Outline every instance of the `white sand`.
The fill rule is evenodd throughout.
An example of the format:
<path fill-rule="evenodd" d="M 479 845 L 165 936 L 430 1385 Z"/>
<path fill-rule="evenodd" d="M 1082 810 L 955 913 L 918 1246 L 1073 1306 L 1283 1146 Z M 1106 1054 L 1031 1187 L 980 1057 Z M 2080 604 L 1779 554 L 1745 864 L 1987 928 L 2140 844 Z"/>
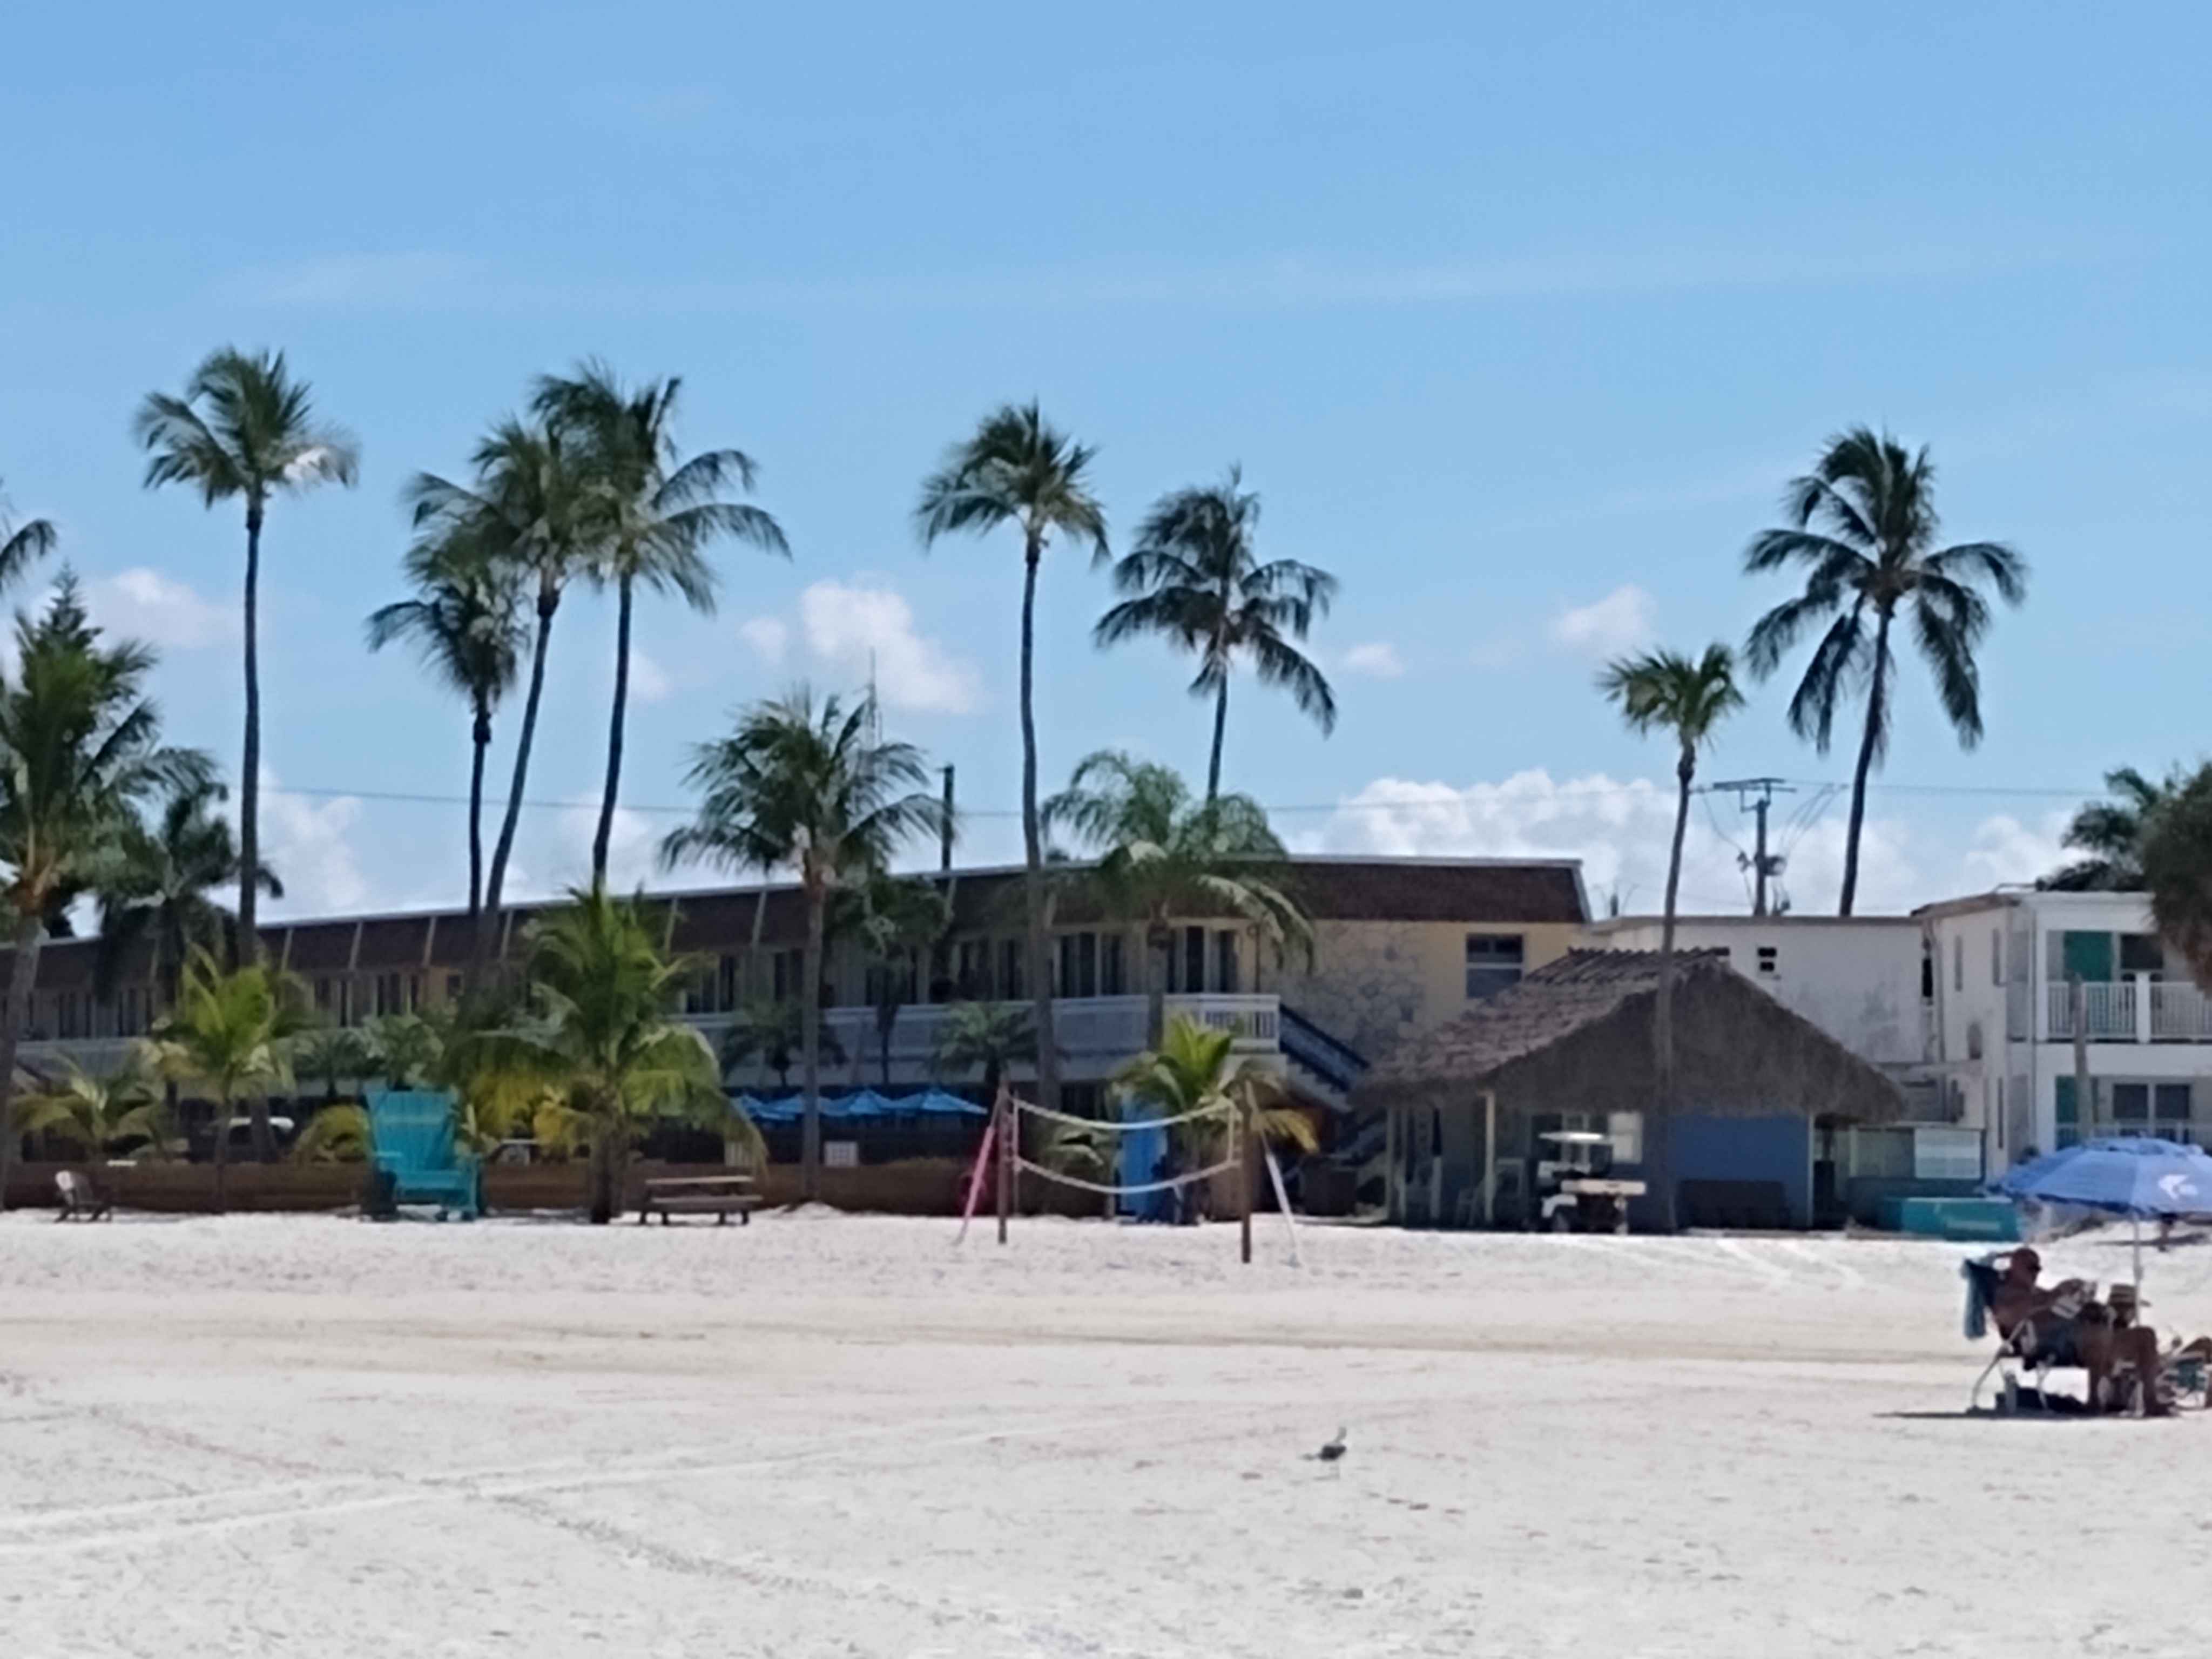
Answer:
<path fill-rule="evenodd" d="M 1265 1230 L 1263 1265 L 1237 1268 L 1232 1233 L 1029 1222 L 1003 1252 L 981 1231 L 956 1254 L 946 1223 L 769 1217 L 746 1229 L 363 1224 L 325 1218 L 140 1218 L 70 1228 L 0 1218 L 0 1653 L 128 1655 L 1125 1656 L 2203 1654 L 2203 1565 L 2212 1545 L 2212 1421 L 2033 1423 L 1959 1417 L 1982 1352 L 1959 1337 L 1958 1247 L 1863 1241 L 1529 1239 L 1313 1230 L 1303 1273 Z M 2158 1258 L 2148 1286 L 2160 1324 L 2212 1328 L 2212 1249 Z M 2125 1251 L 2092 1242 L 2053 1253 L 2054 1267 L 2124 1278 Z M 1342 1423 L 1352 1450 L 1335 1473 L 1304 1457 Z"/>

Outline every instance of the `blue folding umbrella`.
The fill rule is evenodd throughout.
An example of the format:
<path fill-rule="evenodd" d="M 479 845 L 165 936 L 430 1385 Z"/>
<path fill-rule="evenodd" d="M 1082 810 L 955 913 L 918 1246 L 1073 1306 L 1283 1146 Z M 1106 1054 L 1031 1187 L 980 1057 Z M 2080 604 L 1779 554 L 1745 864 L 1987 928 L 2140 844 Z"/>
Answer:
<path fill-rule="evenodd" d="M 2163 1220 L 2212 1213 L 2212 1158 L 2194 1146 L 2147 1137 L 2099 1139 L 2050 1153 L 2011 1170 L 1997 1184 L 1999 1190 L 2015 1200 L 2087 1208 L 2129 1217 L 2136 1226 L 2136 1275 L 2140 1284 L 2140 1222 L 2146 1218 Z"/>

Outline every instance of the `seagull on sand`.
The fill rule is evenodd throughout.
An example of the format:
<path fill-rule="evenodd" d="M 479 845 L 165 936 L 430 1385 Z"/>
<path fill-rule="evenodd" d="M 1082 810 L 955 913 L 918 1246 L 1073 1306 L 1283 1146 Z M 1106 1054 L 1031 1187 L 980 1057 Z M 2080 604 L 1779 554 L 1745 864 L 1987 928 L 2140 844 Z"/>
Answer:
<path fill-rule="evenodd" d="M 1314 1455 L 1317 1460 L 1325 1463 L 1334 1463 L 1342 1458 L 1346 1449 L 1346 1430 L 1340 1426 L 1333 1438 L 1322 1445 Z"/>

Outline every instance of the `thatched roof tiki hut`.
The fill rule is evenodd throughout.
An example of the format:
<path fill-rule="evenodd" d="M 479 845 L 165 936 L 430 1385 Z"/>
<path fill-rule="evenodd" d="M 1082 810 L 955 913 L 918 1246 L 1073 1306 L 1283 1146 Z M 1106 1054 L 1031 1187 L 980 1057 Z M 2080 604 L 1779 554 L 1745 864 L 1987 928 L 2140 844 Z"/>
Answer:
<path fill-rule="evenodd" d="M 1812 1218 L 1814 1125 L 1895 1122 L 1905 1105 L 1892 1081 L 1733 969 L 1721 951 L 1676 952 L 1676 1114 L 1668 1141 L 1671 1170 L 1646 1164 L 1644 1125 L 1656 1103 L 1652 1026 L 1659 961 L 1655 952 L 1575 951 L 1382 1058 L 1358 1089 L 1357 1103 L 1388 1113 L 1389 1212 L 1395 1221 L 1427 1225 L 1522 1225 L 1528 1218 L 1528 1176 L 1541 1133 L 1559 1129 L 1591 1130 L 1611 1136 L 1617 1173 L 1646 1181 L 1654 1194 L 1631 1209 L 1632 1225 L 1654 1225 L 1661 1182 L 1674 1182 L 1681 1224 L 1808 1225 Z"/>

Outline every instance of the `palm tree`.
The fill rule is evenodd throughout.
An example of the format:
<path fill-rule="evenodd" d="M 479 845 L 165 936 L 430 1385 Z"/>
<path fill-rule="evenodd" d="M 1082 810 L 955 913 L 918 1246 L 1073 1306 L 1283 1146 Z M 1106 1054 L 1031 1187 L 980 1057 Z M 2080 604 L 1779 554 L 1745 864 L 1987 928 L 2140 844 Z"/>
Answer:
<path fill-rule="evenodd" d="M 702 551 L 719 537 L 747 543 L 763 551 L 788 557 L 789 549 L 777 521 L 763 508 L 719 499 L 729 489 L 753 489 L 757 469 L 750 456 L 734 448 L 708 451 L 682 461 L 672 430 L 681 381 L 674 376 L 627 391 L 607 365 L 596 360 L 582 362 L 570 377 L 540 376 L 532 399 L 535 412 L 576 448 L 604 516 L 597 575 L 614 582 L 617 594 L 617 653 L 606 775 L 592 854 L 592 879 L 604 883 L 623 759 L 635 591 L 640 584 L 657 592 L 674 592 L 697 613 L 713 614 L 716 578 Z"/>
<path fill-rule="evenodd" d="M 779 1088 L 788 1091 L 790 1068 L 799 1063 L 805 1047 L 802 1009 L 799 1003 L 761 998 L 736 1009 L 720 1049 L 720 1063 L 726 1073 L 757 1060 L 778 1074 Z M 844 1064 L 847 1057 L 835 1030 L 826 1018 L 817 1017 L 816 1039 L 822 1059 L 831 1066 Z"/>
<path fill-rule="evenodd" d="M 240 1094 L 250 1090 L 252 1132 L 257 1146 L 269 1143 L 267 1088 L 291 1080 L 290 1049 L 294 1041 L 313 1028 L 302 987 L 293 976 L 257 962 L 225 973 L 208 951 L 195 948 L 184 969 L 178 1004 L 156 1027 L 152 1045 L 160 1072 L 179 1083 L 210 1089 L 215 1096 L 215 1211 L 226 1207 L 228 1152 L 234 1109 Z"/>
<path fill-rule="evenodd" d="M 14 526 L 8 518 L 5 493 L 0 493 L 0 589 L 4 589 L 20 579 L 31 563 L 52 552 L 58 539 L 55 526 L 46 519 L 32 519 Z"/>
<path fill-rule="evenodd" d="M 1124 1067 L 1115 1080 L 1125 1100 L 1139 1103 L 1163 1119 L 1208 1112 L 1214 1115 L 1176 1124 L 1168 1132 L 1178 1168 L 1189 1174 L 1223 1164 L 1232 1156 L 1237 1128 L 1246 1127 L 1259 1143 L 1289 1144 L 1307 1153 L 1318 1150 L 1318 1139 L 1307 1114 L 1285 1103 L 1282 1081 L 1255 1059 L 1234 1056 L 1235 1034 L 1212 1029 L 1182 1015 L 1169 1024 L 1161 1042 Z"/>
<path fill-rule="evenodd" d="M 177 1150 L 178 1137 L 173 1114 L 166 1108 L 155 1089 L 144 1052 L 134 1048 L 114 1071 L 103 1074 L 88 1073 L 73 1060 L 65 1060 L 64 1075 L 17 1104 L 14 1132 L 16 1136 L 43 1134 L 74 1143 L 87 1159 L 127 1143 L 134 1145 L 134 1156 L 165 1160 Z"/>
<path fill-rule="evenodd" d="M 2185 776 L 2177 774 L 2169 785 L 2165 799 L 2148 815 L 2141 843 L 2142 873 L 2157 931 L 2183 957 L 2197 984 L 2212 992 L 2212 764 Z"/>
<path fill-rule="evenodd" d="M 1941 702 L 1963 747 L 1973 747 L 1983 734 L 1976 651 L 1992 619 L 1983 582 L 2014 606 L 2025 598 L 2027 566 L 2016 551 L 1998 542 L 1971 542 L 1936 549 L 1939 524 L 1934 501 L 1934 470 L 1926 447 L 1912 454 L 1893 438 L 1861 427 L 1833 438 L 1812 473 L 1791 481 L 1784 501 L 1792 527 L 1760 532 L 1745 553 L 1746 571 L 1759 574 L 1799 564 L 1806 571 L 1803 592 L 1766 612 L 1752 629 L 1745 648 L 1748 665 L 1761 679 L 1771 674 L 1808 625 L 1833 617 L 1788 706 L 1790 728 L 1826 753 L 1839 700 L 1863 684 L 1866 690 L 1865 717 L 1853 779 L 1839 915 L 1853 913 L 1868 775 L 1886 751 L 1891 724 L 1895 665 L 1889 637 L 1899 606 L 1909 606 L 1917 644 L 1935 674 Z"/>
<path fill-rule="evenodd" d="M 568 903 L 533 923 L 529 931 L 528 1016 L 506 1030 L 476 1036 L 474 1060 L 509 1089 L 547 1102 L 538 1111 L 551 1132 L 580 1139 L 592 1150 L 592 1220 L 604 1224 L 620 1206 L 623 1169 L 634 1136 L 656 1121 L 689 1120 L 731 1132 L 732 1107 L 723 1091 L 714 1054 L 699 1033 L 674 1012 L 681 988 L 698 964 L 661 950 L 661 924 L 640 901 L 618 899 L 597 886 L 571 892 Z"/>
<path fill-rule="evenodd" d="M 1246 795 L 1231 794 L 1194 804 L 1181 775 L 1167 766 L 1138 761 L 1121 751 L 1100 750 L 1079 763 L 1067 790 L 1046 803 L 1048 828 L 1066 828 L 1097 861 L 1084 880 L 1109 915 L 1142 927 L 1146 947 L 1147 1043 L 1156 1049 L 1164 1037 L 1166 988 L 1176 917 L 1230 915 L 1245 922 L 1279 957 L 1295 947 L 1311 957 L 1315 939 L 1310 921 L 1285 882 L 1287 854 L 1269 827 L 1264 810 Z"/>
<path fill-rule="evenodd" d="M 156 658 L 150 648 L 133 641 L 104 647 L 83 610 L 76 582 L 65 572 L 45 612 L 35 619 L 19 615 L 16 629 L 19 665 L 12 684 L 0 684 L 0 903 L 13 919 L 13 945 L 0 1024 L 0 1125 L 11 1122 L 16 1050 L 28 1018 L 40 946 L 58 901 L 98 882 L 142 803 L 159 793 L 190 787 L 211 775 L 205 755 L 161 745 L 159 709 L 142 691 Z M 16 1145 L 13 1135 L 0 1133 L 0 1206 Z"/>
<path fill-rule="evenodd" d="M 430 1021 L 417 1014 L 397 1013 L 374 1020 L 368 1031 L 368 1049 L 374 1066 L 392 1090 L 422 1088 L 441 1060 L 443 1046 L 441 1032 Z"/>
<path fill-rule="evenodd" d="M 1663 729 L 1676 738 L 1678 797 L 1665 894 L 1654 1030 L 1657 1109 L 1654 1134 L 1663 1150 L 1673 1101 L 1674 1047 L 1672 1025 L 1676 917 L 1684 843 L 1698 752 L 1710 742 L 1719 722 L 1744 704 L 1735 679 L 1733 654 L 1726 646 L 1715 643 L 1698 659 L 1662 650 L 1613 662 L 1599 675 L 1599 690 L 1617 706 L 1631 729 L 1641 734 Z M 1660 1184 L 1662 1227 L 1674 1227 L 1672 1175 Z M 1664 1157 L 1653 1160 L 1665 1169 Z"/>
<path fill-rule="evenodd" d="M 1334 576 L 1292 559 L 1259 562 L 1255 544 L 1261 498 L 1242 489 L 1241 468 L 1232 466 L 1223 483 L 1181 489 L 1161 498 L 1138 529 L 1135 547 L 1115 565 L 1115 589 L 1131 597 L 1109 609 L 1094 629 L 1095 643 L 1104 647 L 1141 635 L 1160 635 L 1199 656 L 1200 669 L 1190 687 L 1193 696 L 1213 697 L 1215 706 L 1206 793 L 1209 801 L 1218 795 L 1231 674 L 1239 656 L 1249 657 L 1262 684 L 1284 687 L 1326 734 L 1333 730 L 1336 712 L 1333 692 L 1322 672 L 1290 641 L 1304 640 L 1315 618 L 1326 615 L 1339 586 Z"/>
<path fill-rule="evenodd" d="M 467 488 L 429 473 L 418 474 L 406 490 L 417 535 L 445 561 L 491 566 L 534 593 L 535 623 L 530 670 L 507 801 L 485 884 L 483 902 L 477 918 L 471 965 L 471 981 L 481 979 L 498 935 L 505 877 L 519 821 L 532 752 L 553 621 L 568 585 L 589 571 L 595 548 L 594 504 L 587 478 L 556 433 L 508 418 L 480 441 L 471 458 L 476 482 Z"/>
<path fill-rule="evenodd" d="M 1022 534 L 1024 577 L 1020 629 L 1018 702 L 1023 747 L 1022 809 L 1026 874 L 1024 891 L 1027 952 L 1031 969 L 1034 1018 L 1039 1037 L 1038 1091 L 1042 1105 L 1058 1107 L 1058 1083 L 1044 885 L 1044 852 L 1037 792 L 1038 765 L 1033 691 L 1035 598 L 1041 559 L 1054 534 L 1090 547 L 1094 568 L 1109 558 L 1105 515 L 1086 477 L 1096 453 L 1051 428 L 1035 403 L 1004 405 L 984 418 L 970 438 L 950 449 L 939 470 L 925 479 L 915 514 L 925 548 L 949 532 L 983 533 L 1012 523 Z"/>
<path fill-rule="evenodd" d="M 521 590 L 511 567 L 482 556 L 463 539 L 447 538 L 419 542 L 407 557 L 408 573 L 417 586 L 416 597 L 385 605 L 369 617 L 366 630 L 371 652 L 403 637 L 413 642 L 422 662 L 447 687 L 467 699 L 471 713 L 472 756 L 468 805 L 469 919 L 473 939 L 483 902 L 482 817 L 484 775 L 495 708 L 514 684 L 524 634 L 520 611 Z"/>
<path fill-rule="evenodd" d="M 227 790 L 210 777 L 173 791 L 151 826 L 134 819 L 121 829 L 98 886 L 100 939 L 94 963 L 94 989 L 103 1000 L 112 1000 L 125 962 L 143 944 L 149 949 L 151 977 L 164 1000 L 173 1002 L 183 962 L 192 946 L 228 951 L 228 933 L 236 922 L 228 910 L 208 896 L 210 890 L 237 884 L 242 866 L 230 823 L 214 811 L 227 797 Z M 272 898 L 282 898 L 283 889 L 276 873 L 264 863 L 256 873 L 257 889 Z"/>
<path fill-rule="evenodd" d="M 305 1035 L 294 1048 L 295 1073 L 324 1083 L 324 1102 L 326 1106 L 338 1102 L 342 1080 L 361 1081 L 374 1074 L 378 1059 L 365 1035 L 356 1030 L 324 1025 Z"/>
<path fill-rule="evenodd" d="M 981 1070 L 982 1091 L 987 1101 L 994 1101 L 1007 1069 L 1014 1064 L 1035 1064 L 1039 1048 L 1031 1011 L 1018 1004 L 965 1002 L 948 1006 L 939 1022 L 933 1054 L 933 1068 L 940 1074 Z"/>
<path fill-rule="evenodd" d="M 2177 769 L 2162 782 L 2154 782 L 2134 768 L 2124 766 L 2106 773 L 2105 781 L 2114 799 L 2087 803 L 2075 814 L 2063 836 L 2063 844 L 2087 854 L 2037 882 L 2046 891 L 2136 891 L 2143 888 L 2142 844 L 2153 816 L 2183 789 L 2185 780 Z"/>
<path fill-rule="evenodd" d="M 187 380 L 183 397 L 149 392 L 134 419 L 134 436 L 150 456 L 144 481 L 148 488 L 180 483 L 197 489 L 207 507 L 234 496 L 244 501 L 246 543 L 244 608 L 245 732 L 240 779 L 240 868 L 259 870 L 260 695 L 258 656 L 258 586 L 262 531 L 269 497 L 332 481 L 350 487 L 358 475 L 358 448 L 348 434 L 315 422 L 308 384 L 291 378 L 283 354 L 224 348 L 209 355 Z M 256 886 L 249 881 L 240 885 L 235 963 L 258 957 Z"/>
<path fill-rule="evenodd" d="M 877 738 L 874 699 L 863 696 L 848 709 L 834 694 L 817 704 L 803 687 L 784 699 L 758 703 L 740 713 L 732 735 L 696 747 L 688 781 L 703 794 L 696 821 L 669 834 L 661 848 L 665 865 L 696 858 L 737 871 L 795 866 L 807 910 L 801 989 L 802 1073 L 805 1097 L 801 1192 L 807 1200 L 817 1196 L 820 1147 L 820 998 L 827 909 L 832 891 L 861 884 L 887 867 L 904 842 L 944 828 L 943 805 L 930 791 L 921 751 L 910 744 Z"/>
<path fill-rule="evenodd" d="M 313 1113 L 295 1140 L 289 1152 L 292 1161 L 302 1164 L 356 1163 L 366 1161 L 373 1147 L 373 1133 L 369 1115 L 362 1106 L 349 1103 L 326 1103 Z"/>
<path fill-rule="evenodd" d="M 949 925 L 950 907 L 943 892 L 930 880 L 877 873 L 854 892 L 849 931 L 857 940 L 866 963 L 868 998 L 873 1010 L 882 1083 L 890 1085 L 892 1042 L 901 1007 L 916 997 L 929 970 L 930 955 Z"/>

